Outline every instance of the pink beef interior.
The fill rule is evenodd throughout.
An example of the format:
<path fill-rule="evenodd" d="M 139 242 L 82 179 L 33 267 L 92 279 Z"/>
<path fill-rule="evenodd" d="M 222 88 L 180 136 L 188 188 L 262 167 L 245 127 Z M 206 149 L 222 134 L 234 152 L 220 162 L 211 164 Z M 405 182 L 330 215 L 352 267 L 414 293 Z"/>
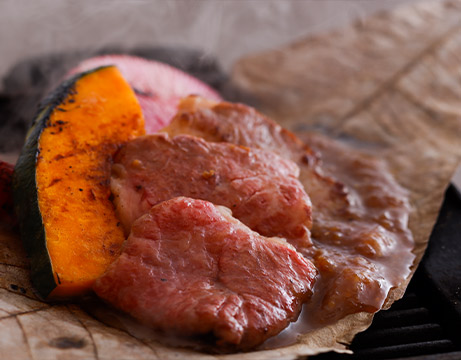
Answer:
<path fill-rule="evenodd" d="M 267 238 L 256 233 L 231 216 L 229 211 L 206 201 L 177 197 L 152 207 L 149 212 L 134 222 L 131 233 L 120 257 L 94 285 L 94 290 L 99 296 L 148 325 L 163 331 L 182 335 L 211 334 L 216 338 L 218 345 L 246 349 L 257 345 L 278 333 L 299 315 L 302 305 L 311 295 L 316 273 L 314 266 L 283 240 Z"/>
<path fill-rule="evenodd" d="M 128 235 L 134 221 L 156 204 L 175 197 L 182 196 L 205 200 L 228 207 L 234 216 L 255 231 L 266 236 L 276 236 L 285 238 L 298 248 L 310 246 L 311 202 L 302 185 L 297 178 L 299 171 L 297 165 L 290 160 L 281 158 L 273 152 L 245 147 L 227 143 L 212 143 L 196 137 L 185 135 L 170 138 L 165 134 L 156 134 L 136 138 L 125 145 L 116 156 L 112 174 L 111 185 L 118 214 Z"/>

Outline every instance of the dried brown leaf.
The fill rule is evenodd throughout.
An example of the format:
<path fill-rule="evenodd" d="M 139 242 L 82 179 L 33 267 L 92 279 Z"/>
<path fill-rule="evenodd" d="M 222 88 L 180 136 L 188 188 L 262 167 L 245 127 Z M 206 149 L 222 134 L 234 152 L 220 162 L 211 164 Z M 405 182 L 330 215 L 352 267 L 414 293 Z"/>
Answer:
<path fill-rule="evenodd" d="M 401 9 L 389 14 L 376 15 L 348 28 L 304 40 L 280 50 L 250 56 L 238 62 L 233 75 L 234 82 L 259 100 L 261 109 L 286 125 L 302 130 L 317 128 L 385 159 L 398 181 L 410 191 L 413 208 L 410 226 L 418 245 L 416 251 L 420 259 L 443 198 L 443 193 L 461 156 L 461 89 L 460 32 L 456 26 L 461 22 L 461 1 L 435 2 Z M 17 235 L 0 229 L 0 358 L 31 359 L 115 359 L 289 359 L 330 350 L 345 351 L 344 343 L 350 342 L 354 334 L 365 329 L 373 316 L 364 313 L 352 315 L 333 325 L 312 332 L 299 339 L 298 344 L 279 349 L 232 355 L 215 356 L 165 346 L 156 342 L 136 338 L 125 332 L 101 323 L 77 305 L 56 305 L 43 303 L 35 296 L 29 280 L 28 263 Z M 391 301 L 401 296 L 405 285 L 393 292 Z"/>

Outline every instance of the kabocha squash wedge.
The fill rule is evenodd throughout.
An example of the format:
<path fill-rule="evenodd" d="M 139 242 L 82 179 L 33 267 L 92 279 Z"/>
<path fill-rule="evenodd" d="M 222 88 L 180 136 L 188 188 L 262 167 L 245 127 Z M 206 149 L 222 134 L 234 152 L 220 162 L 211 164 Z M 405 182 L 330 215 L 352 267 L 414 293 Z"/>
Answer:
<path fill-rule="evenodd" d="M 51 299 L 76 296 L 87 292 L 96 278 L 100 276 L 117 256 L 125 238 L 114 211 L 110 198 L 109 180 L 112 156 L 120 144 L 144 133 L 144 122 L 141 109 L 134 93 L 116 67 L 110 66 L 95 69 L 75 76 L 63 83 L 42 104 L 30 130 L 15 169 L 13 182 L 15 209 L 19 219 L 21 236 L 31 261 L 32 283 L 43 298 Z"/>

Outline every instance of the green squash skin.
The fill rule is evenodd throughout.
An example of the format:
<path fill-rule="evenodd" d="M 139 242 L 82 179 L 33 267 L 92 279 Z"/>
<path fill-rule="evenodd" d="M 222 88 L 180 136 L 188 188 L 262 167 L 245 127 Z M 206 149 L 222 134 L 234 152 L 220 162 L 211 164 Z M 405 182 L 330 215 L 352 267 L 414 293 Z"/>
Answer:
<path fill-rule="evenodd" d="M 49 124 L 50 117 L 57 107 L 69 100 L 75 93 L 75 85 L 82 77 L 107 67 L 103 66 L 74 76 L 64 82 L 51 93 L 39 106 L 38 112 L 27 134 L 26 139 L 13 174 L 13 192 L 15 211 L 18 218 L 21 237 L 30 262 L 32 283 L 41 298 L 46 299 L 56 286 L 53 270 L 46 243 L 46 234 L 38 202 L 38 198 L 36 178 L 36 163 L 40 154 L 39 145 L 41 133 Z"/>

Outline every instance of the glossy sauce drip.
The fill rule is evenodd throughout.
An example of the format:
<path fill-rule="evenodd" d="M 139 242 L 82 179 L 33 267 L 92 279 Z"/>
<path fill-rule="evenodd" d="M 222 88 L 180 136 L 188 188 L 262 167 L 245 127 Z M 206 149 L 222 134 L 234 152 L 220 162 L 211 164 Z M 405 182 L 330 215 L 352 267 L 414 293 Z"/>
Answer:
<path fill-rule="evenodd" d="M 343 206 L 335 208 L 333 212 L 328 208 L 314 202 L 312 236 L 314 244 L 311 248 L 302 251 L 307 257 L 312 259 L 320 272 L 311 302 L 305 305 L 299 319 L 277 336 L 267 341 L 261 348 L 274 348 L 294 343 L 298 335 L 323 326 L 329 325 L 350 314 L 361 312 L 376 312 L 384 306 L 390 290 L 401 285 L 411 272 L 410 268 L 415 257 L 412 251 L 414 244 L 412 236 L 407 226 L 410 209 L 407 193 L 397 184 L 382 162 L 326 138 L 311 134 L 302 139 L 321 154 L 324 175 L 330 175 L 343 184 L 340 191 L 344 198 Z"/>

